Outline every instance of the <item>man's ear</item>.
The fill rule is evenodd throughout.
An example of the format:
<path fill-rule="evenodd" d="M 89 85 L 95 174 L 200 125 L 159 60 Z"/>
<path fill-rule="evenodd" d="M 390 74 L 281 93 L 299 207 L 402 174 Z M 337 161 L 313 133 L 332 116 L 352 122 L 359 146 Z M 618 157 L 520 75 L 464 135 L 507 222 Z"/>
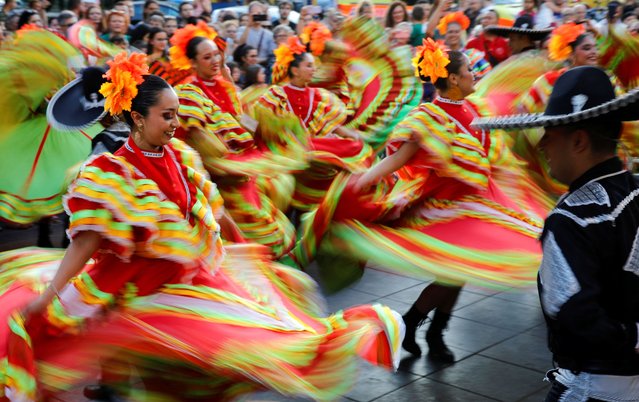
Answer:
<path fill-rule="evenodd" d="M 591 141 L 589 136 L 587 132 L 582 129 L 578 129 L 573 132 L 571 140 L 572 148 L 576 153 L 582 154 L 591 150 Z"/>

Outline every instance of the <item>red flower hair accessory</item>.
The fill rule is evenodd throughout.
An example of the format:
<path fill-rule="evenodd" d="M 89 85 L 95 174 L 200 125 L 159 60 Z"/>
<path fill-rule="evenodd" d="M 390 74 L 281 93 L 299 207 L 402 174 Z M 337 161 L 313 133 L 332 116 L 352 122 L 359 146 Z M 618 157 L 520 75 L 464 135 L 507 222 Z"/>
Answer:
<path fill-rule="evenodd" d="M 273 83 L 279 83 L 286 77 L 290 63 L 294 60 L 295 55 L 306 53 L 306 47 L 301 43 L 297 37 L 289 37 L 287 42 L 281 45 L 274 51 L 275 57 L 275 63 L 273 67 L 272 78 Z"/>
<path fill-rule="evenodd" d="M 441 35 L 445 35 L 447 31 L 448 26 L 452 23 L 456 23 L 460 25 L 463 31 L 466 31 L 470 25 L 470 21 L 468 17 L 461 11 L 450 13 L 445 16 L 441 18 L 437 28 Z"/>
<path fill-rule="evenodd" d="M 439 78 L 444 78 L 448 77 L 448 72 L 445 67 L 450 63 L 446 49 L 438 43 L 433 41 L 431 38 L 423 39 L 423 45 L 417 48 L 416 56 L 412 61 L 416 71 L 416 76 L 429 77 L 433 84 Z"/>
<path fill-rule="evenodd" d="M 586 32 L 583 24 L 576 24 L 573 22 L 569 22 L 558 27 L 552 31 L 552 35 L 548 45 L 549 56 L 551 60 L 558 61 L 564 61 L 569 57 L 572 51 L 570 44 L 576 41 L 578 37 Z"/>
<path fill-rule="evenodd" d="M 172 46 L 169 50 L 172 67 L 179 70 L 186 70 L 191 69 L 191 63 L 186 54 L 186 48 L 191 39 L 198 36 L 213 40 L 223 52 L 226 46 L 224 40 L 220 41 L 220 38 L 215 30 L 207 25 L 204 21 L 199 21 L 197 25 L 188 24 L 185 27 L 177 30 L 171 38 L 170 42 Z"/>
<path fill-rule="evenodd" d="M 132 101 L 138 93 L 137 86 L 141 84 L 144 80 L 143 76 L 148 74 L 148 67 L 145 54 L 133 53 L 128 57 L 126 52 L 122 52 L 116 56 L 113 60 L 107 62 L 110 68 L 104 76 L 109 81 L 101 85 L 100 92 L 105 98 L 105 110 L 112 115 L 116 115 L 121 114 L 124 110 L 129 111 L 131 110 Z"/>
<path fill-rule="evenodd" d="M 326 42 L 332 40 L 332 33 L 325 25 L 314 21 L 306 25 L 300 37 L 302 43 L 309 45 L 311 52 L 314 56 L 320 56 L 324 51 Z"/>

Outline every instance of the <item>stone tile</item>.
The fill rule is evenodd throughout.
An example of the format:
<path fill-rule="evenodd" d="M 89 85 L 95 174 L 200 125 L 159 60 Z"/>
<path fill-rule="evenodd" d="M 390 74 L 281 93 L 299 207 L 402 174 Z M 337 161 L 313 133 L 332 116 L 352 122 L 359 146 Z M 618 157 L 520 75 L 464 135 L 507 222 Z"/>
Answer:
<path fill-rule="evenodd" d="M 450 321 L 448 330 L 444 332 L 444 340 L 448 346 L 458 348 L 473 353 L 475 353 L 494 345 L 517 334 L 516 331 L 505 329 L 466 319 L 457 317 L 454 314 Z"/>
<path fill-rule="evenodd" d="M 515 289 L 499 293 L 493 297 L 506 300 L 537 307 L 541 306 L 538 293 L 536 286 L 531 288 L 521 289 Z"/>
<path fill-rule="evenodd" d="M 399 313 L 401 316 L 405 313 L 410 309 L 411 305 L 400 301 L 394 300 L 388 297 L 384 297 L 375 300 L 374 303 L 378 303 L 384 305 L 385 305 Z"/>
<path fill-rule="evenodd" d="M 372 365 L 363 361 L 360 365 L 360 371 L 359 378 L 353 389 L 345 395 L 350 399 L 361 402 L 371 401 L 402 387 L 403 386 L 420 378 L 419 376 L 409 373 L 401 371 L 394 373 Z"/>
<path fill-rule="evenodd" d="M 534 336 L 542 338 L 546 341 L 547 339 L 547 327 L 545 322 L 541 324 L 532 328 L 525 332 L 526 333 L 531 335 Z"/>
<path fill-rule="evenodd" d="M 388 298 L 412 305 L 417 298 L 418 298 L 422 291 L 430 282 L 424 282 L 411 287 L 389 295 L 387 296 Z"/>
<path fill-rule="evenodd" d="M 475 303 L 488 297 L 490 297 L 482 294 L 474 293 L 470 291 L 462 290 L 454 307 L 452 311 L 456 311 L 460 309 Z"/>
<path fill-rule="evenodd" d="M 483 287 L 469 284 L 464 286 L 464 290 L 467 291 L 478 294 L 489 296 L 496 295 L 494 294 L 500 293 L 509 289 L 496 289 Z"/>
<path fill-rule="evenodd" d="M 384 297 L 422 283 L 421 281 L 373 269 L 367 268 L 362 279 L 350 287 L 352 289 L 378 296 L 379 297 Z"/>
<path fill-rule="evenodd" d="M 444 363 L 433 360 L 428 357 L 428 347 L 423 337 L 420 337 L 417 341 L 422 350 L 422 356 L 416 357 L 407 352 L 402 349 L 402 358 L 400 362 L 399 369 L 400 371 L 409 372 L 421 376 L 425 376 L 433 373 L 437 371 L 445 369 L 455 363 Z M 450 346 L 449 349 L 454 353 L 456 362 L 460 361 L 472 355 L 473 353 L 465 350 Z"/>
<path fill-rule="evenodd" d="M 423 289 L 431 282 L 425 282 L 425 283 L 417 285 L 396 293 L 386 296 L 390 299 L 400 301 L 412 305 L 419 296 Z M 456 310 L 488 297 L 488 295 L 467 291 L 464 288 L 461 293 L 454 308 Z"/>
<path fill-rule="evenodd" d="M 483 351 L 479 354 L 492 358 L 544 373 L 548 370 L 552 368 L 552 355 L 548 350 L 544 339 L 528 334 L 520 334 Z"/>
<path fill-rule="evenodd" d="M 311 399 L 288 397 L 272 391 L 268 391 L 266 392 L 258 392 L 250 394 L 237 398 L 235 402 L 279 402 L 283 401 L 292 402 L 304 402 L 313 401 Z M 336 401 L 344 401 L 344 399 L 339 399 Z"/>
<path fill-rule="evenodd" d="M 493 401 L 496 399 L 492 399 L 470 392 L 466 391 L 450 385 L 437 382 L 427 378 L 421 378 L 376 400 L 376 402 L 405 402 L 409 401 L 432 402 L 476 402 Z"/>
<path fill-rule="evenodd" d="M 540 389 L 543 385 L 543 374 L 535 371 L 476 355 L 463 360 L 448 368 L 429 375 L 428 378 L 454 386 L 487 397 L 502 401 L 515 401 L 528 396 Z"/>
<path fill-rule="evenodd" d="M 517 331 L 524 331 L 534 327 L 544 322 L 540 308 L 512 302 L 494 297 L 489 297 L 455 311 L 455 316 L 489 324 L 494 326 Z"/>
<path fill-rule="evenodd" d="M 547 385 L 545 385 L 539 390 L 532 394 L 527 396 L 526 397 L 519 400 L 516 402 L 540 402 L 544 401 L 550 389 L 550 383 L 546 382 L 543 383 Z"/>
<path fill-rule="evenodd" d="M 370 303 L 377 298 L 373 295 L 352 289 L 346 289 L 337 293 L 327 296 L 326 299 L 329 312 L 334 312 L 351 306 Z"/>

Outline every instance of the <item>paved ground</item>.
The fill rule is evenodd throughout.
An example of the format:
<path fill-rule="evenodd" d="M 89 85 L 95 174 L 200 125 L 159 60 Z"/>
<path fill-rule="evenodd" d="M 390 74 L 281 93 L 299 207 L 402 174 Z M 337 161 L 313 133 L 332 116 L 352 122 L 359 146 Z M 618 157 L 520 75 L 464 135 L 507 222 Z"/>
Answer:
<path fill-rule="evenodd" d="M 456 363 L 444 365 L 430 361 L 425 357 L 414 359 L 405 352 L 398 373 L 390 373 L 364 363 L 360 369 L 360 380 L 352 391 L 342 397 L 342 401 L 359 401 L 402 402 L 406 401 L 469 402 L 494 401 L 543 401 L 548 385 L 542 381 L 545 371 L 551 367 L 551 358 L 545 345 L 545 327 L 540 310 L 536 289 L 530 289 L 496 292 L 489 289 L 467 286 L 462 292 L 445 338 L 456 355 Z M 425 284 L 415 280 L 370 269 L 358 283 L 328 298 L 329 307 L 333 311 L 357 304 L 376 302 L 385 304 L 403 314 L 421 291 Z M 0 250 L 34 244 L 36 235 L 34 229 L 16 231 L 6 229 L 0 232 Z M 272 393 L 261 393 L 248 396 L 242 401 L 295 401 Z M 79 391 L 59 397 L 58 401 L 71 402 L 86 401 Z M 423 350 L 427 350 L 423 329 L 418 332 L 419 342 Z M 61 229 L 55 225 L 56 236 Z"/>

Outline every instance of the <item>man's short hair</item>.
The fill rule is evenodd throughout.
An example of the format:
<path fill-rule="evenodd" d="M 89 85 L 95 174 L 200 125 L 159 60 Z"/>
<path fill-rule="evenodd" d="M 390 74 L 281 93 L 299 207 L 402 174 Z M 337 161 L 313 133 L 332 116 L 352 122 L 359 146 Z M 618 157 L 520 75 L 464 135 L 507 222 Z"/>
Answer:
<path fill-rule="evenodd" d="M 623 123 L 618 120 L 610 120 L 602 118 L 597 119 L 592 119 L 574 123 L 567 126 L 570 130 L 582 130 L 588 133 L 588 136 L 591 143 L 591 149 L 593 153 L 607 154 L 614 153 L 617 148 L 623 127 Z"/>
<path fill-rule="evenodd" d="M 253 1 L 249 3 L 248 7 L 248 11 L 249 15 L 250 13 L 255 7 L 259 7 L 263 9 L 264 9 L 268 6 L 260 1 Z"/>

